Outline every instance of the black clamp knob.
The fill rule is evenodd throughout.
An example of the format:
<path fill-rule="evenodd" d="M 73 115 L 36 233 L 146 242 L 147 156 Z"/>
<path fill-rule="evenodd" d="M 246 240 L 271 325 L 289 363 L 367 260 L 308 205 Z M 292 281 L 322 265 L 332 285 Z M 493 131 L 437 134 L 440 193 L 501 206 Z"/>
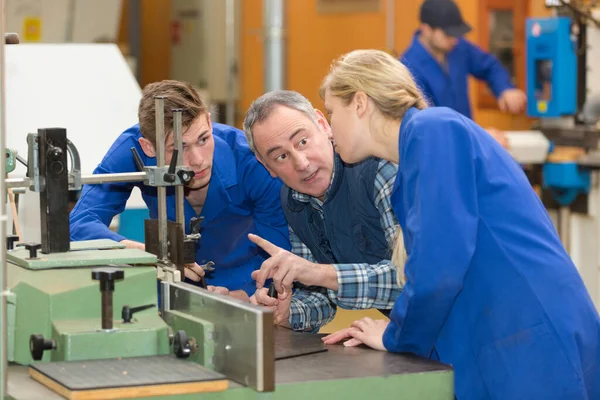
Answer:
<path fill-rule="evenodd" d="M 133 308 L 128 305 L 123 306 L 121 314 L 123 322 L 126 323 L 130 323 L 134 313 L 145 310 L 150 308 L 155 307 L 155 304 L 150 304 L 141 306 L 135 307 L 133 307 Z"/>
<path fill-rule="evenodd" d="M 191 347 L 190 342 L 185 331 L 184 330 L 180 330 L 175 333 L 174 338 L 173 347 L 174 345 L 174 351 L 175 355 L 179 358 L 188 358 L 191 354 Z"/>
<path fill-rule="evenodd" d="M 191 171 L 183 170 L 179 170 L 177 173 L 177 174 L 184 185 L 187 185 L 192 179 L 194 175 L 193 174 Z"/>
<path fill-rule="evenodd" d="M 51 145 L 50 144 L 47 151 L 47 155 L 50 160 L 55 161 L 60 161 L 62 157 L 63 153 L 63 150 L 59 147 Z"/>
<path fill-rule="evenodd" d="M 44 351 L 48 350 L 52 350 L 56 349 L 56 341 L 53 339 L 45 339 L 42 335 L 38 334 L 34 334 L 30 336 L 30 352 L 32 356 L 33 360 L 38 361 L 42 359 Z"/>
<path fill-rule="evenodd" d="M 15 235 L 8 235 L 6 238 L 6 242 L 7 250 L 13 250 L 14 248 L 14 244 L 19 241 L 19 236 Z"/>
<path fill-rule="evenodd" d="M 100 291 L 103 292 L 110 291 L 110 292 L 114 291 L 114 284 L 115 280 L 120 280 L 124 278 L 124 272 L 122 269 L 111 267 L 105 267 L 103 268 L 99 268 L 92 270 L 92 279 L 100 281 Z"/>
<path fill-rule="evenodd" d="M 37 255 L 38 250 L 41 248 L 41 244 L 33 242 L 29 242 L 31 243 L 25 243 L 24 246 L 30 253 L 30 257 L 27 259 L 36 259 L 38 258 Z"/>
<path fill-rule="evenodd" d="M 124 272 L 122 269 L 111 267 L 106 267 L 102 268 L 99 268 L 92 270 L 92 280 L 98 280 L 100 285 L 101 299 L 101 312 L 102 330 L 109 330 L 113 328 L 113 296 L 115 280 L 120 280 L 124 278 Z"/>

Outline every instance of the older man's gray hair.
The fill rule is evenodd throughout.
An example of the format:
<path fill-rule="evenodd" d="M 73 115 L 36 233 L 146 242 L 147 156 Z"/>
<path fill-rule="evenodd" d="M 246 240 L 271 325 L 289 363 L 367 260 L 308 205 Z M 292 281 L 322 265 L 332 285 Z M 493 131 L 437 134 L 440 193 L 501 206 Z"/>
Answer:
<path fill-rule="evenodd" d="M 256 155 L 261 156 L 257 153 L 254 140 L 253 129 L 256 124 L 266 120 L 278 106 L 284 106 L 302 112 L 317 125 L 317 115 L 311 103 L 304 96 L 297 92 L 286 90 L 276 90 L 264 94 L 258 98 L 252 103 L 247 112 L 244 120 L 243 127 L 249 147 Z"/>

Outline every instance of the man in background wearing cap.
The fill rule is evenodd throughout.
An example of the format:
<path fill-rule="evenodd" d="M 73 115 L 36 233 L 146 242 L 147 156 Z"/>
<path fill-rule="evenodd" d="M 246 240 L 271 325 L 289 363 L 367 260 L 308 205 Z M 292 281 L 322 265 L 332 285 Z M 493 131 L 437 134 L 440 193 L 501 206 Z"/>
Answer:
<path fill-rule="evenodd" d="M 445 106 L 453 109 L 470 118 L 472 114 L 468 94 L 468 76 L 472 75 L 478 79 L 486 82 L 498 100 L 499 109 L 505 112 L 518 113 L 524 111 L 526 104 L 525 94 L 513 86 L 508 72 L 495 57 L 461 37 L 471 31 L 471 27 L 464 21 L 459 9 L 452 0 L 425 0 L 420 9 L 420 29 L 415 34 L 411 45 L 401 58 L 401 62 L 409 68 L 428 101 L 436 106 Z"/>

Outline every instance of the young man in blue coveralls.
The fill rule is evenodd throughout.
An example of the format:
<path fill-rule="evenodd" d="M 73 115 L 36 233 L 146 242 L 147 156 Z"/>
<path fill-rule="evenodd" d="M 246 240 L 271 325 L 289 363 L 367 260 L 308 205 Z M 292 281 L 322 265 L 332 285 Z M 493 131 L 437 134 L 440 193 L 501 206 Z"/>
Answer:
<path fill-rule="evenodd" d="M 246 299 L 255 292 L 255 284 L 250 273 L 259 268 L 268 255 L 248 239 L 248 233 L 257 234 L 286 249 L 290 248 L 288 227 L 282 211 L 279 196 L 281 182 L 272 177 L 256 159 L 248 146 L 243 132 L 232 127 L 212 122 L 206 105 L 191 84 L 175 81 L 162 81 L 145 86 L 139 108 L 139 123 L 124 131 L 116 140 L 94 172 L 103 174 L 138 171 L 130 148 L 136 149 L 145 165 L 156 166 L 155 143 L 156 136 L 154 96 L 165 97 L 166 160 L 169 164 L 173 151 L 173 136 L 170 130 L 173 119 L 172 109 L 183 109 L 182 122 L 183 162 L 195 174 L 185 191 L 185 213 L 186 229 L 189 234 L 189 222 L 192 217 L 204 217 L 200 232 L 202 236 L 196 255 L 197 263 L 185 265 L 185 277 L 196 282 L 206 274 L 198 264 L 214 261 L 214 271 L 205 275 L 208 285 L 226 287 L 235 297 Z M 80 199 L 70 215 L 71 241 L 106 238 L 124 243 L 127 247 L 144 249 L 144 243 L 131 241 L 107 228 L 113 217 L 122 212 L 133 188 L 138 187 L 153 219 L 157 217 L 157 189 L 135 182 L 84 186 Z M 169 220 L 175 220 L 175 190 L 167 190 L 167 212 Z"/>
<path fill-rule="evenodd" d="M 526 104 L 526 95 L 520 90 L 513 87 L 509 73 L 495 57 L 463 38 L 465 34 L 471 31 L 471 27 L 464 21 L 459 9 L 452 0 L 425 0 L 420 9 L 420 29 L 415 33 L 412 43 L 402 56 L 401 61 L 410 71 L 427 101 L 432 105 L 449 107 L 469 118 L 472 117 L 469 95 L 468 80 L 469 75 L 486 82 L 498 101 L 499 108 L 504 112 L 517 113 L 524 111 Z"/>

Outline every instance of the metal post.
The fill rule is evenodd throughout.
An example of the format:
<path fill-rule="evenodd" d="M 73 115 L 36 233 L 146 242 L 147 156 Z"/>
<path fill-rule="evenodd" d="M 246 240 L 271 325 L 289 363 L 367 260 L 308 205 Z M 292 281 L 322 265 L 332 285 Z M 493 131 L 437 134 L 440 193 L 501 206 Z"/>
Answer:
<path fill-rule="evenodd" d="M 226 117 L 226 124 L 233 126 L 235 123 L 235 78 L 236 74 L 235 55 L 235 0 L 226 0 L 226 8 L 225 12 L 226 18 L 226 57 L 227 79 L 227 94 Z"/>
<path fill-rule="evenodd" d="M 5 163 L 3 159 L 0 163 L 0 303 L 0 375 L 0 399 L 4 399 L 7 395 L 7 330 L 6 307 L 6 286 L 7 282 L 6 267 L 6 197 L 7 193 L 4 182 L 5 174 Z M 4 18 L 5 3 L 4 0 L 0 0 L 0 154 L 4 157 L 6 147 L 5 114 L 5 57 L 4 48 L 5 42 L 4 35 L 5 31 Z"/>
<path fill-rule="evenodd" d="M 182 130 L 182 109 L 173 109 L 173 131 L 174 149 L 178 151 L 177 166 L 182 166 L 183 164 Z M 184 202 L 184 185 L 179 185 L 175 187 L 176 195 L 176 222 L 182 226 L 183 230 L 183 234 L 185 237 L 185 225 Z"/>
<path fill-rule="evenodd" d="M 159 244 L 157 256 L 159 260 L 166 260 L 168 251 L 167 234 L 167 221 L 166 198 L 166 187 L 157 187 L 158 203 L 158 240 Z M 165 167 L 165 142 L 164 119 L 164 97 L 157 96 L 154 97 L 155 103 L 155 117 L 156 133 L 155 137 L 156 145 L 156 155 L 157 167 Z"/>
<path fill-rule="evenodd" d="M 263 15 L 264 27 L 265 58 L 264 62 L 265 66 L 264 70 L 265 74 L 264 79 L 266 92 L 285 88 L 285 65 L 284 61 L 285 57 L 284 40 L 284 0 L 263 0 L 264 11 Z"/>

